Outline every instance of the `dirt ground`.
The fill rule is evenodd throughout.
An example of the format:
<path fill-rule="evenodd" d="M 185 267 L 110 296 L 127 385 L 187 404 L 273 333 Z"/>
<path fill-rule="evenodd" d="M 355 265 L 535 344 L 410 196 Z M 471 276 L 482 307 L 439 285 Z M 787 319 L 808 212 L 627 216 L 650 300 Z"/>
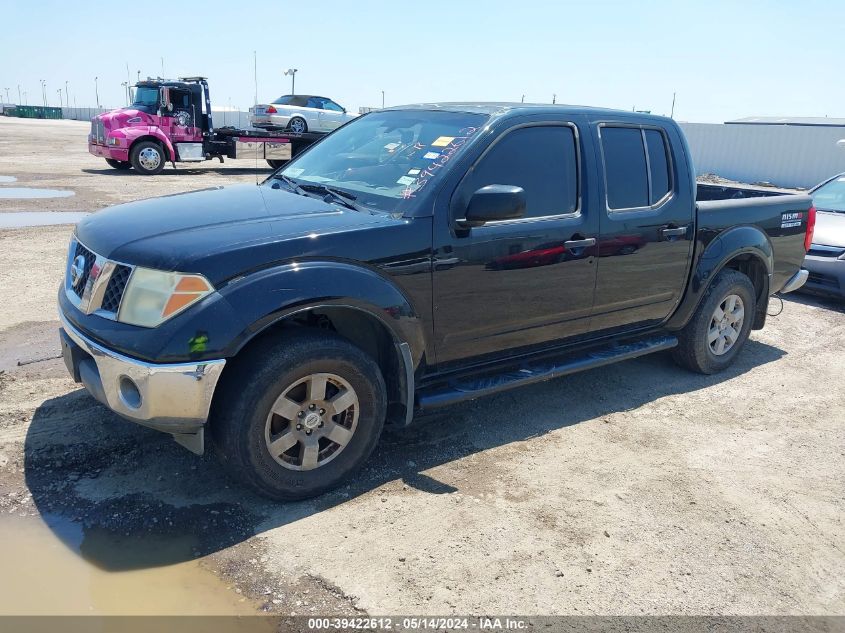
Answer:
<path fill-rule="evenodd" d="M 456 408 L 411 430 L 387 434 L 362 474 L 340 490 L 306 502 L 275 505 L 229 483 L 211 455 L 196 458 L 165 436 L 118 419 L 70 381 L 57 352 L 55 300 L 71 226 L 0 231 L 0 506 L 0 521 L 42 521 L 62 540 L 61 523 L 79 527 L 83 544 L 70 545 L 87 563 L 109 573 L 163 567 L 192 560 L 258 609 L 283 614 L 695 614 L 828 615 L 845 613 L 845 533 L 843 517 L 845 482 L 845 304 L 798 295 L 786 300 L 782 313 L 753 335 L 733 369 L 711 378 L 687 373 L 660 354 L 518 390 Z M 113 171 L 85 152 L 86 123 L 0 120 L 0 174 L 18 177 L 16 185 L 74 189 L 75 197 L 53 200 L 0 200 L 0 211 L 95 210 L 117 202 L 226 183 L 255 181 L 255 170 L 232 164 L 172 170 L 151 178 Z"/>

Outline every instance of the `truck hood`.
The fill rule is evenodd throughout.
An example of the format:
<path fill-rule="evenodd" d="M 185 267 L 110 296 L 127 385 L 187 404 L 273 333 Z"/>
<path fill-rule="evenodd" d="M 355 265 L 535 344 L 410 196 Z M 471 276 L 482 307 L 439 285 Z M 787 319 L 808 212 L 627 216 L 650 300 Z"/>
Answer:
<path fill-rule="evenodd" d="M 385 214 L 373 214 L 346 209 L 341 206 L 267 186 L 238 185 L 214 188 L 144 200 L 116 206 L 91 215 L 77 225 L 76 237 L 93 251 L 115 261 L 158 269 L 204 273 L 212 283 L 243 271 L 258 268 L 295 257 L 317 256 L 325 253 L 336 239 L 344 238 L 350 232 L 374 228 L 387 224 L 402 224 L 404 220 Z"/>
<path fill-rule="evenodd" d="M 845 213 L 828 212 L 819 210 L 817 213 L 816 222 L 813 239 L 814 244 L 845 248 Z"/>

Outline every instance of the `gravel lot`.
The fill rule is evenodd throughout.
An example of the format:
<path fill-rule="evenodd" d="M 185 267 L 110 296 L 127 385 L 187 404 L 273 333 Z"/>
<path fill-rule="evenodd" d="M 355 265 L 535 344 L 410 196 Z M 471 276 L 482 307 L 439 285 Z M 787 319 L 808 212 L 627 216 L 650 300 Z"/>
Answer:
<path fill-rule="evenodd" d="M 534 386 L 455 408 L 408 431 L 388 433 L 363 474 L 345 487 L 311 502 L 272 504 L 229 483 L 211 456 L 196 458 L 164 436 L 122 421 L 92 400 L 69 379 L 57 354 L 55 300 L 71 226 L 0 230 L 0 520 L 44 521 L 60 540 L 59 524 L 72 523 L 84 533 L 82 545 L 71 545 L 87 563 L 106 571 L 150 569 L 199 558 L 197 573 L 215 573 L 227 590 L 258 609 L 277 613 L 398 614 L 845 614 L 845 530 L 843 524 L 845 477 L 845 304 L 801 296 L 788 298 L 782 313 L 753 335 L 733 369 L 709 378 L 678 370 L 666 355 L 656 355 Z M 228 183 L 255 181 L 256 172 L 235 162 L 166 171 L 152 179 L 115 171 L 85 152 L 86 122 L 0 120 L 0 174 L 19 178 L 15 185 L 72 189 L 76 196 L 52 200 L 1 200 L 0 212 L 94 210 L 118 202 Z M 18 581 L 0 570 L 0 587 Z"/>

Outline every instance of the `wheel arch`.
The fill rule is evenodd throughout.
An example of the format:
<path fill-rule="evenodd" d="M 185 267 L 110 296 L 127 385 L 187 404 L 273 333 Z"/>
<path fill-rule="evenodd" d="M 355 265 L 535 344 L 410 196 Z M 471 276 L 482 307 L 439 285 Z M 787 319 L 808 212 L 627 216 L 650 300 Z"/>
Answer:
<path fill-rule="evenodd" d="M 674 330 L 683 328 L 693 316 L 707 290 L 723 269 L 734 269 L 748 276 L 755 288 L 757 301 L 753 329 L 760 329 L 765 325 L 774 261 L 773 247 L 768 237 L 759 227 L 751 225 L 740 225 L 729 229 L 720 234 L 708 243 L 696 261 L 683 298 L 678 308 L 668 322 L 667 328 Z"/>
<path fill-rule="evenodd" d="M 248 324 L 232 342 L 225 354 L 227 358 L 235 357 L 259 344 L 280 331 L 301 328 L 327 329 L 336 333 L 368 353 L 380 366 L 388 391 L 388 420 L 398 424 L 409 424 L 414 404 L 413 399 L 416 371 L 424 362 L 426 347 L 422 320 L 407 298 L 396 285 L 376 272 L 359 266 L 335 262 L 305 262 L 297 264 L 290 264 L 252 275 L 233 285 L 224 295 L 229 305 L 245 307 L 244 323 Z M 278 304 L 280 292 L 288 295 L 288 300 Z M 318 288 L 320 296 L 313 296 Z"/>
<path fill-rule="evenodd" d="M 131 153 L 136 145 L 141 142 L 150 141 L 161 145 L 166 152 L 165 161 L 171 161 L 175 160 L 175 150 L 167 137 L 159 131 L 155 131 L 155 132 L 142 135 L 132 141 L 129 147 L 129 154 L 131 157 Z"/>

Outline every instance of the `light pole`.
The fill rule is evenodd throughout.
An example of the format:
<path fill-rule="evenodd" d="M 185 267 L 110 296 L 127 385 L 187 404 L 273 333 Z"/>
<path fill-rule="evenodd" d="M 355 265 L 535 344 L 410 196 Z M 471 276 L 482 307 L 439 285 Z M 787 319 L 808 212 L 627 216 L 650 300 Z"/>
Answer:
<path fill-rule="evenodd" d="M 556 102 L 556 93 L 553 93 L 553 99 L 552 104 L 555 104 Z"/>
<path fill-rule="evenodd" d="M 290 68 L 284 72 L 284 76 L 290 75 L 292 78 L 292 87 L 291 94 L 295 96 L 295 75 L 297 71 L 298 73 L 298 69 L 294 68 Z"/>
<path fill-rule="evenodd" d="M 127 82 L 121 82 L 121 86 L 124 87 L 127 106 L 129 105 L 129 83 Z"/>
<path fill-rule="evenodd" d="M 161 58 L 161 74 L 162 80 L 164 77 L 164 60 L 162 56 Z"/>
<path fill-rule="evenodd" d="M 65 80 L 65 97 L 66 105 L 69 109 L 70 105 L 69 94 L 68 89 L 68 85 L 69 81 Z"/>
<path fill-rule="evenodd" d="M 9 100 L 9 88 L 7 87 L 5 88 L 6 96 L 6 101 L 8 104 Z"/>
<path fill-rule="evenodd" d="M 381 91 L 382 97 L 382 109 L 384 109 L 385 105 L 385 91 L 383 90 Z"/>
<path fill-rule="evenodd" d="M 27 92 L 25 91 L 23 91 L 23 105 L 28 105 L 27 98 Z"/>
<path fill-rule="evenodd" d="M 19 98 L 18 99 L 18 103 L 21 104 L 22 102 L 21 95 L 21 91 L 19 83 L 17 86 Z"/>
<path fill-rule="evenodd" d="M 140 82 L 140 69 L 138 69 L 137 72 L 137 81 Z"/>
<path fill-rule="evenodd" d="M 60 110 L 62 107 L 62 90 L 60 87 L 57 91 L 59 99 L 60 105 Z"/>
<path fill-rule="evenodd" d="M 42 94 L 43 106 L 47 108 L 46 86 L 46 80 L 42 79 L 41 80 Z"/>
<path fill-rule="evenodd" d="M 98 93 L 98 78 L 96 75 L 94 79 L 95 87 L 95 93 L 96 105 L 98 110 L 100 109 L 100 105 Z"/>

